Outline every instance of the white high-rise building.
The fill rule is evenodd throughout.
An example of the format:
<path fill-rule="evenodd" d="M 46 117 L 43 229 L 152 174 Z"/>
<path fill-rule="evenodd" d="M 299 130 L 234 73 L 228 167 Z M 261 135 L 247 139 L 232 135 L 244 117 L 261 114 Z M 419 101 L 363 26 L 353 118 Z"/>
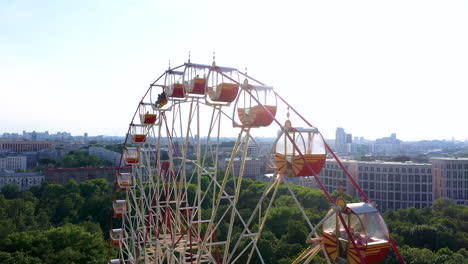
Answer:
<path fill-rule="evenodd" d="M 347 150 L 346 141 L 347 143 L 347 134 L 346 134 L 344 129 L 340 127 L 339 126 L 336 130 L 335 145 L 335 151 L 340 153 L 346 152 Z"/>

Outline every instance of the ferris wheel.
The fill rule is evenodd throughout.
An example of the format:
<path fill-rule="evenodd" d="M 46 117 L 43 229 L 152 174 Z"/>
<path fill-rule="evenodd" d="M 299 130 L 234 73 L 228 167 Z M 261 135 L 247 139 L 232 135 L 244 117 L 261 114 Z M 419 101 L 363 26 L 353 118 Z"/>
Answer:
<path fill-rule="evenodd" d="M 318 129 L 314 127 L 269 86 L 234 68 L 192 63 L 190 59 L 187 63 L 167 70 L 152 83 L 140 102 L 130 124 L 116 181 L 110 235 L 110 241 L 118 250 L 118 258 L 111 258 L 109 263 L 255 263 L 266 263 L 258 244 L 280 185 L 285 185 L 302 214 L 310 232 L 308 240 L 309 246 L 293 263 L 308 263 L 321 251 L 328 262 L 359 263 L 375 263 L 385 257 L 390 245 L 399 254 L 389 235 L 381 216 L 363 193 L 366 204 L 348 204 L 340 200 L 334 201 L 317 176 L 324 165 L 328 154 L 337 158 L 324 140 Z M 310 221 L 290 186 L 290 180 L 297 177 L 314 177 L 329 200 L 332 208 L 316 226 Z M 250 171 L 264 163 L 272 172 L 265 189 L 261 190 L 257 204 L 248 210 L 240 210 L 239 203 L 243 180 L 259 170 Z M 352 238 L 357 227 L 361 235 L 368 237 L 369 242 L 359 243 Z M 269 135 L 277 140 L 268 147 L 257 139 Z M 252 159 L 251 154 L 253 148 L 264 154 Z M 227 142 L 226 137 L 236 137 L 234 142 Z M 258 157 L 264 157 L 263 163 L 258 163 Z M 378 237 L 370 233 L 378 230 Z M 300 125 L 294 127 L 292 119 Z"/>

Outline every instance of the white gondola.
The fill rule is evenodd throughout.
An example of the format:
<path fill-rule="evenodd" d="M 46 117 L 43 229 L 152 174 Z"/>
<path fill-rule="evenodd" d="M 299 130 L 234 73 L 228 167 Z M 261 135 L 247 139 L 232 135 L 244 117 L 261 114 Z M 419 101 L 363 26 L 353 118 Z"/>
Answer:
<path fill-rule="evenodd" d="M 125 200 L 115 200 L 113 203 L 113 208 L 114 216 L 119 218 L 122 217 L 123 214 L 127 213 L 127 201 Z"/>
<path fill-rule="evenodd" d="M 135 164 L 139 162 L 139 149 L 136 147 L 125 147 L 123 150 L 123 154 L 124 160 L 126 165 L 130 165 Z"/>
<path fill-rule="evenodd" d="M 131 128 L 132 142 L 135 144 L 145 143 L 146 141 L 147 134 L 148 130 L 148 126 L 144 125 L 131 124 Z"/>
<path fill-rule="evenodd" d="M 210 104 L 228 105 L 235 100 L 238 94 L 239 90 L 239 75 L 237 69 L 225 67 L 212 66 L 208 74 L 208 86 L 207 91 L 208 95 L 207 100 Z"/>
<path fill-rule="evenodd" d="M 196 97 L 203 97 L 206 95 L 207 79 L 208 73 L 210 66 L 190 63 L 186 63 L 185 66 L 183 81 L 185 87 L 185 91 L 187 96 Z"/>
<path fill-rule="evenodd" d="M 123 173 L 119 172 L 118 174 L 117 172 L 117 182 L 121 190 L 125 190 L 133 186 L 133 179 L 132 173 Z"/>
<path fill-rule="evenodd" d="M 111 241 L 114 246 L 120 246 L 123 241 L 124 237 L 124 230 L 120 228 L 116 229 L 114 229 L 110 230 L 109 234 L 110 238 Z"/>

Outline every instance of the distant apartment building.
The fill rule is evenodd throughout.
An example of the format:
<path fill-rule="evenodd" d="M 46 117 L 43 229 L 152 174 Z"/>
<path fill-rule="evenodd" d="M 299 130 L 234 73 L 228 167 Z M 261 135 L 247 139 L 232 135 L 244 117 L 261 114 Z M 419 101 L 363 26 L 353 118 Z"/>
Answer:
<path fill-rule="evenodd" d="M 459 204 L 468 205 L 468 158 L 433 158 L 429 160 L 431 161 L 435 184 L 434 194 L 435 192 L 435 199 L 442 197 L 447 197 L 455 201 Z"/>
<path fill-rule="evenodd" d="M 71 151 L 64 149 L 44 149 L 37 152 L 37 159 L 48 159 L 53 160 L 59 162 L 61 162 L 64 156 L 65 156 Z"/>
<path fill-rule="evenodd" d="M 361 188 L 368 197 L 377 204 L 380 211 L 383 212 L 390 209 L 394 210 L 411 207 L 422 208 L 427 207 L 432 205 L 434 200 L 441 197 L 453 197 L 446 195 L 436 195 L 435 174 L 433 170 L 434 165 L 423 163 L 375 162 L 349 161 L 342 161 L 342 163 L 350 173 L 353 179 L 357 181 Z M 331 192 L 342 189 L 353 197 L 360 197 L 359 193 L 354 187 L 337 162 L 333 159 L 328 159 L 319 176 L 327 191 Z M 318 186 L 312 177 L 308 177 L 300 180 L 300 184 L 304 186 L 318 188 Z M 466 203 L 468 199 L 464 199 Z"/>
<path fill-rule="evenodd" d="M 257 159 L 247 158 L 244 165 L 244 177 L 246 177 L 256 179 L 257 177 L 261 177 L 265 174 L 266 170 L 266 159 L 262 158 L 263 159 Z M 234 173 L 237 177 L 239 174 L 242 166 L 242 162 L 241 159 L 235 159 L 232 166 L 234 170 Z M 229 159 L 224 159 L 219 161 L 219 168 L 223 170 L 227 169 L 229 163 Z"/>
<path fill-rule="evenodd" d="M 328 192 L 332 192 L 341 188 L 346 192 L 353 196 L 356 196 L 356 191 L 349 180 L 347 180 L 346 174 L 341 168 L 338 163 L 334 160 L 327 159 L 326 163 L 319 175 L 320 179 L 326 188 Z M 353 161 L 342 161 L 342 163 L 347 170 L 351 173 L 351 176 L 356 179 L 357 171 L 357 162 Z M 316 186 L 314 177 L 309 177 L 312 182 L 307 184 L 310 186 Z"/>
<path fill-rule="evenodd" d="M 37 151 L 44 149 L 49 149 L 54 148 L 54 143 L 50 141 L 0 141 L 0 149 L 4 149 L 16 152 Z"/>
<path fill-rule="evenodd" d="M 267 156 L 273 152 L 273 146 L 274 142 L 273 141 L 271 142 L 252 142 L 249 144 L 247 156 L 252 158 L 263 157 Z"/>
<path fill-rule="evenodd" d="M 44 180 L 44 175 L 40 172 L 16 172 L 8 170 L 0 170 L 0 191 L 5 185 L 13 184 L 19 186 L 19 191 L 24 191 L 30 189 L 31 187 L 41 185 Z"/>
<path fill-rule="evenodd" d="M 0 155 L 0 170 L 26 170 L 27 168 L 27 160 L 26 156 L 7 156 L 1 157 Z"/>
<path fill-rule="evenodd" d="M 102 147 L 89 147 L 89 155 L 94 155 L 98 157 L 102 160 L 104 160 L 112 163 L 112 166 L 119 166 L 119 165 L 121 158 L 121 154 L 117 152 L 112 151 Z"/>
<path fill-rule="evenodd" d="M 434 200 L 434 184 L 431 165 L 423 163 L 409 163 L 387 162 L 358 162 L 358 182 L 364 192 L 368 195 L 371 200 L 376 202 L 382 212 L 390 209 L 395 210 L 402 208 L 415 207 L 420 209 L 426 207 L 431 206 Z"/>
<path fill-rule="evenodd" d="M 65 184 L 72 180 L 73 180 L 79 183 L 89 180 L 94 179 L 104 178 L 110 182 L 112 182 L 115 180 L 115 176 L 117 172 L 117 167 L 80 167 L 78 168 L 54 168 L 48 169 L 43 172 L 45 177 L 46 182 L 56 184 Z"/>

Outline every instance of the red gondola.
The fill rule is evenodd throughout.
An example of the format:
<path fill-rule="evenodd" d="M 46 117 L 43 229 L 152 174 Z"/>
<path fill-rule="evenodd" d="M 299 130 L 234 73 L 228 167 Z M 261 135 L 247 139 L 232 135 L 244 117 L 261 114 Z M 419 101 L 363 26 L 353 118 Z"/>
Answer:
<path fill-rule="evenodd" d="M 185 90 L 187 96 L 204 97 L 206 94 L 207 79 L 208 71 L 210 66 L 188 63 L 185 64 L 184 77 L 183 75 Z"/>
<path fill-rule="evenodd" d="M 156 111 L 152 106 L 152 104 L 150 104 L 140 103 L 139 111 L 140 121 L 142 125 L 154 125 L 157 119 L 157 115 Z"/>
<path fill-rule="evenodd" d="M 252 85 L 248 83 L 247 78 L 244 83 L 236 104 L 237 114 L 239 121 L 243 126 L 258 127 L 262 127 L 269 126 L 273 121 L 276 114 L 277 106 L 276 98 L 273 91 L 273 87 L 258 85 Z"/>
<path fill-rule="evenodd" d="M 239 89 L 239 78 L 238 73 L 236 69 L 232 68 L 213 66 L 210 70 L 208 74 L 208 102 L 211 104 L 215 104 L 228 105 L 236 99 Z"/>
<path fill-rule="evenodd" d="M 183 81 L 184 72 L 178 71 L 168 70 L 167 72 L 166 70 L 166 75 L 164 88 L 165 96 L 168 98 L 173 99 L 177 99 L 179 100 L 185 98 L 185 90 L 184 86 Z"/>

